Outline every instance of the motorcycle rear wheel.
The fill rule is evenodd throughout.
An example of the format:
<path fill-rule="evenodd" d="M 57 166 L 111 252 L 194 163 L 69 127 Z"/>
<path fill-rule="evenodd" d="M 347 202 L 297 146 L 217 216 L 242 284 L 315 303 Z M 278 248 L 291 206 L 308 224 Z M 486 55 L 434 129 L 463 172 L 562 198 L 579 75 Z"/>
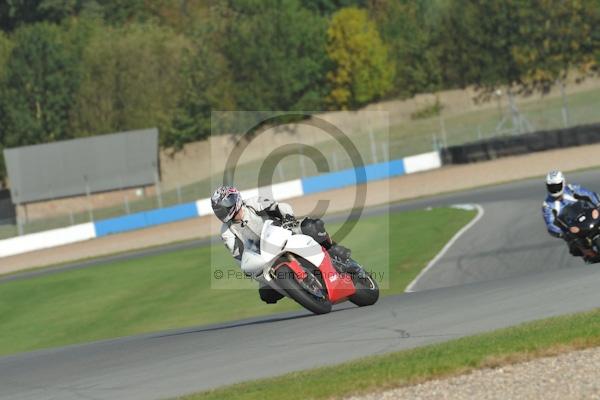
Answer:
<path fill-rule="evenodd" d="M 327 298 L 320 298 L 310 293 L 303 288 L 297 280 L 292 269 L 284 265 L 278 269 L 275 278 L 279 286 L 284 289 L 288 296 L 308 310 L 316 314 L 325 314 L 330 312 L 332 308 L 332 305 Z M 312 272 L 308 271 L 306 272 L 312 275 Z"/>
<path fill-rule="evenodd" d="M 356 289 L 356 293 L 349 297 L 349 301 L 360 307 L 372 305 L 376 303 L 379 297 L 379 288 L 376 282 L 368 272 L 364 271 L 364 276 L 353 275 L 352 279 Z"/>

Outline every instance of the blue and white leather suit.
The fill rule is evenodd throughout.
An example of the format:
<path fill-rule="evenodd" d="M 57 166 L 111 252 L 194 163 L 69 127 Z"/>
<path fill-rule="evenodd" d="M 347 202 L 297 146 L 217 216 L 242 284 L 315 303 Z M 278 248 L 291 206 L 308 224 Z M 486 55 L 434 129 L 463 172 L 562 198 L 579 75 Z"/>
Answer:
<path fill-rule="evenodd" d="M 559 226 L 555 224 L 555 220 L 565 206 L 578 202 L 580 200 L 586 200 L 591 201 L 594 205 L 599 205 L 600 201 L 597 194 L 578 185 L 571 184 L 567 184 L 562 195 L 557 198 L 548 195 L 542 205 L 542 210 L 544 218 L 549 234 L 555 237 L 564 237 L 563 231 Z"/>

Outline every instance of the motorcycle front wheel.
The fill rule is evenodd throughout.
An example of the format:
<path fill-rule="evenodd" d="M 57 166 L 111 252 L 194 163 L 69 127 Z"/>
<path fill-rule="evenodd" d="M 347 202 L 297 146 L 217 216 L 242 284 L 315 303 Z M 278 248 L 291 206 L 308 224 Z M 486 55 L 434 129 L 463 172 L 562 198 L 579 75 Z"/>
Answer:
<path fill-rule="evenodd" d="M 291 268 L 284 265 L 278 268 L 274 277 L 281 288 L 284 289 L 288 296 L 308 310 L 316 314 L 325 314 L 331 312 L 332 306 L 327 297 L 326 292 L 319 280 L 312 272 L 307 271 L 307 277 L 303 282 L 299 282 Z"/>
<path fill-rule="evenodd" d="M 352 277 L 353 282 L 356 289 L 356 293 L 349 297 L 350 302 L 360 307 L 372 305 L 376 303 L 379 297 L 379 288 L 376 282 L 369 273 L 365 271 L 361 268 L 361 273 L 353 274 Z"/>

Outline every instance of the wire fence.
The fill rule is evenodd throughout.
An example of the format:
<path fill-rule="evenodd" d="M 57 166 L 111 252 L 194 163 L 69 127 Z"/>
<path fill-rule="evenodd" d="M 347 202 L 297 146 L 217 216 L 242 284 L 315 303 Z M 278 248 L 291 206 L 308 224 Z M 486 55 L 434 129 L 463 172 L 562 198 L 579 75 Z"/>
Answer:
<path fill-rule="evenodd" d="M 497 96 L 494 106 L 469 112 L 450 114 L 443 111 L 437 116 L 394 123 L 386 130 L 373 130 L 351 135 L 350 139 L 359 152 L 364 164 L 383 162 L 416 154 L 437 150 L 449 146 L 500 136 L 516 135 L 536 131 L 600 122 L 600 89 L 571 94 L 565 98 L 557 97 L 529 101 L 509 99 L 505 96 Z M 0 239 L 25 234 L 129 214 L 193 201 L 210 196 L 215 183 L 222 179 L 222 171 L 192 184 L 176 184 L 166 191 L 159 181 L 151 190 L 140 191 L 124 190 L 111 194 L 119 200 L 109 207 L 94 207 L 91 202 L 84 211 L 52 210 L 56 216 L 36 219 L 14 218 L 0 220 Z M 318 168 L 310 159 L 300 154 L 289 154 L 276 164 L 268 167 L 272 170 L 272 184 L 318 174 Z M 337 171 L 353 167 L 353 160 L 339 144 L 332 140 L 319 143 L 316 147 L 326 157 L 329 171 Z M 235 181 L 240 190 L 256 187 L 258 180 L 258 171 L 265 167 L 263 159 L 241 164 L 236 170 Z"/>

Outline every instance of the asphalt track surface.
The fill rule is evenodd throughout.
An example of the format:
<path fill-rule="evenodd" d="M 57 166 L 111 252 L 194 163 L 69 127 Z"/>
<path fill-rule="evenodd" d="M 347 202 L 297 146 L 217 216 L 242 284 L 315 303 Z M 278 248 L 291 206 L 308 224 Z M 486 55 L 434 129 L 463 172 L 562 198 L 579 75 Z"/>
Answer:
<path fill-rule="evenodd" d="M 568 255 L 565 244 L 546 235 L 539 208 L 545 191 L 540 180 L 529 180 L 393 205 L 394 211 L 414 208 L 476 202 L 485 210 L 483 217 L 459 238 L 441 258 L 414 285 L 414 293 L 383 298 L 374 306 L 360 309 L 350 305 L 340 305 L 329 315 L 313 316 L 303 311 L 228 323 L 138 336 L 35 352 L 0 358 L 0 399 L 160 399 L 246 380 L 272 376 L 292 371 L 342 362 L 365 356 L 410 348 L 504 327 L 527 321 L 600 307 L 600 265 L 586 265 Z M 570 179 L 600 190 L 600 173 L 596 170 L 569 175 Z M 384 209 L 371 209 L 368 213 L 377 213 Z"/>

